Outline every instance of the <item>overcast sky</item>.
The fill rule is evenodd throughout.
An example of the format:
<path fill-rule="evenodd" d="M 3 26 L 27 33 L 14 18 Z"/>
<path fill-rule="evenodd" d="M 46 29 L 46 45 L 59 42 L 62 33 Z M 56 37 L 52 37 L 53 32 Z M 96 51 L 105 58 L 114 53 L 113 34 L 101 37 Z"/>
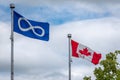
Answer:
<path fill-rule="evenodd" d="M 10 80 L 10 45 L 11 17 L 10 10 L 9 6 L 11 2 L 15 4 L 15 11 L 19 13 L 25 17 L 29 19 L 42 22 L 46 22 L 50 23 L 50 39 L 48 42 L 29 38 L 16 33 L 14 33 L 15 42 L 14 43 L 15 47 L 14 49 L 15 71 L 15 80 L 67 80 L 68 78 L 68 41 L 67 34 L 70 33 L 72 34 L 72 39 L 89 47 L 97 52 L 101 53 L 102 55 L 102 60 L 105 59 L 105 54 L 110 53 L 108 52 L 113 52 L 116 50 L 120 50 L 120 42 L 119 44 L 120 38 L 120 1 L 118 0 L 83 0 L 30 0 L 0 0 L 0 80 Z M 82 80 L 83 77 L 87 75 L 92 76 L 93 76 L 93 72 L 94 68 L 100 66 L 98 65 L 94 65 L 90 62 L 84 59 L 80 59 L 72 58 L 72 80 Z M 92 79 L 94 80 L 94 76 Z"/>

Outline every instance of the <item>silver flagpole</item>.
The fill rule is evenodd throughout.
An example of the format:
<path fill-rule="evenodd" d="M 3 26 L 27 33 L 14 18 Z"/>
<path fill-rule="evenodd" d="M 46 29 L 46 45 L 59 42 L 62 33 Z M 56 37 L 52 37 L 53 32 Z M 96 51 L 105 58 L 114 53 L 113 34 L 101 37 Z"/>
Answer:
<path fill-rule="evenodd" d="M 14 39 L 13 26 L 13 22 L 14 24 L 13 19 L 13 15 L 14 17 L 13 11 L 15 7 L 15 5 L 14 4 L 10 4 L 11 12 L 11 34 L 10 38 L 11 42 L 11 80 L 14 80 Z"/>
<path fill-rule="evenodd" d="M 68 34 L 68 38 L 69 44 L 68 42 L 69 50 L 69 80 L 71 80 L 71 60 L 72 62 L 71 55 L 71 44 L 70 46 L 71 42 L 71 34 Z"/>

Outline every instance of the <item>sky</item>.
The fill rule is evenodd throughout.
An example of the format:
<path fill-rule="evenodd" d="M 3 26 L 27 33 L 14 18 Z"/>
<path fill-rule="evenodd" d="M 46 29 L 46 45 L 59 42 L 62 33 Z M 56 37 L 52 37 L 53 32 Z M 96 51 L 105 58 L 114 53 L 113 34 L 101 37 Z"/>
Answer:
<path fill-rule="evenodd" d="M 0 0 L 0 80 L 10 80 L 10 60 L 11 56 L 10 49 L 10 42 L 11 20 L 11 11 L 9 7 L 10 3 L 14 3 L 15 5 L 15 11 L 22 15 L 28 19 L 29 19 L 42 22 L 48 22 L 50 25 L 50 39 L 48 42 L 29 38 L 19 34 L 15 33 L 14 34 L 14 40 L 15 38 L 14 44 L 15 48 L 14 49 L 14 58 L 15 76 L 15 80 L 67 80 L 68 78 L 68 40 L 67 36 L 69 33 L 72 34 L 72 39 L 89 47 L 97 52 L 101 53 L 102 54 L 102 58 L 101 60 L 105 59 L 105 55 L 110 52 L 114 52 L 116 50 L 120 50 L 120 44 L 119 46 L 120 36 L 120 0 L 65 0 Z M 72 74 L 72 80 L 82 80 L 84 76 L 92 76 L 92 80 L 96 79 L 95 78 L 93 74 L 95 67 L 99 67 L 101 65 L 95 65 L 85 59 L 77 58 L 72 57 L 72 62 L 71 66 Z"/>

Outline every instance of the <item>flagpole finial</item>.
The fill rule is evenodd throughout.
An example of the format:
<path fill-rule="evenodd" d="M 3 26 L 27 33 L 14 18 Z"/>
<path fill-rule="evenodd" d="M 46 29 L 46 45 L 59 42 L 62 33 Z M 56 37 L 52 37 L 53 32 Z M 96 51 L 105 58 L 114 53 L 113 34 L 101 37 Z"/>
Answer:
<path fill-rule="evenodd" d="M 13 8 L 15 8 L 15 6 L 12 2 L 10 5 L 11 10 Z"/>
<path fill-rule="evenodd" d="M 68 34 L 68 38 L 71 38 L 73 36 L 70 34 Z"/>

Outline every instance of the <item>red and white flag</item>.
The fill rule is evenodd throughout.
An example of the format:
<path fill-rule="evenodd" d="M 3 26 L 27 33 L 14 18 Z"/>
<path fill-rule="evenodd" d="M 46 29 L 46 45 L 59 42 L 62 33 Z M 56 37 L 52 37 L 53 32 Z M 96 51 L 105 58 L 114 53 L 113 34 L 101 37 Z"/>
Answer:
<path fill-rule="evenodd" d="M 95 64 L 95 65 L 99 63 L 99 61 L 101 58 L 101 54 L 99 54 L 94 51 L 88 47 L 77 42 L 73 40 L 71 40 L 72 52 L 72 56 L 77 58 L 81 57 L 79 58 L 84 58 L 90 61 L 94 64 Z"/>

